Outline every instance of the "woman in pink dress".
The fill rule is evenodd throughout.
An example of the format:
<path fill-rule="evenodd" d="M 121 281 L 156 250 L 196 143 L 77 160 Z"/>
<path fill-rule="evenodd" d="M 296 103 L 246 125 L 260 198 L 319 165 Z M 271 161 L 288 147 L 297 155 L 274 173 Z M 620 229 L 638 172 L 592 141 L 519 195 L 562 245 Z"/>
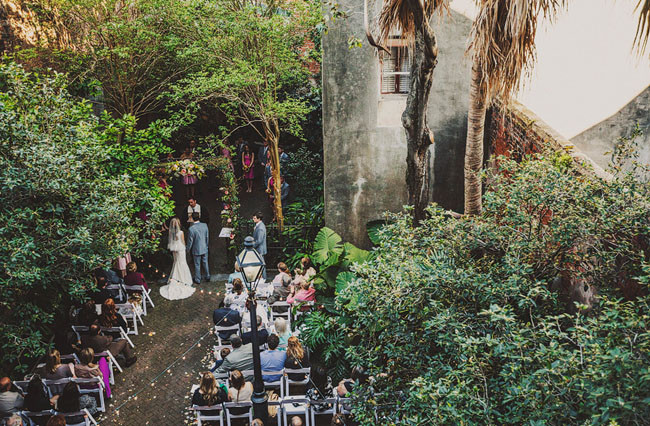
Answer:
<path fill-rule="evenodd" d="M 252 192 L 252 188 L 254 176 L 254 155 L 251 151 L 249 146 L 245 144 L 242 154 L 243 176 L 246 182 L 247 186 L 247 192 Z"/>

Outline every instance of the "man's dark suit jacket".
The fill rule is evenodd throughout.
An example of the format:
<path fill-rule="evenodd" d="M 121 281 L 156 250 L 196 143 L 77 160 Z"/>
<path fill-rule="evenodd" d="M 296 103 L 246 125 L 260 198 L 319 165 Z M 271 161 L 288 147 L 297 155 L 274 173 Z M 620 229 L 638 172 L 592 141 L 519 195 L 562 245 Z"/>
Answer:
<path fill-rule="evenodd" d="M 107 351 L 113 339 L 111 336 L 107 336 L 99 335 L 93 336 L 86 334 L 81 336 L 81 340 L 82 348 L 86 348 L 89 347 L 93 349 L 95 353 Z"/>

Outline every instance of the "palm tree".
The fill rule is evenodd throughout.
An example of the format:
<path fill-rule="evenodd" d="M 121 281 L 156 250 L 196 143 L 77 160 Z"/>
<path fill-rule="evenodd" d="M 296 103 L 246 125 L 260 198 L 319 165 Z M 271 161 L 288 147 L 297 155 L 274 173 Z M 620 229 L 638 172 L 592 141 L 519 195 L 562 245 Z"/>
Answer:
<path fill-rule="evenodd" d="M 464 210 L 465 214 L 480 214 L 482 206 L 482 188 L 480 174 L 483 163 L 484 126 L 487 106 L 498 96 L 506 105 L 511 96 L 519 86 L 523 76 L 529 73 L 536 59 L 535 40 L 537 21 L 540 16 L 552 18 L 566 0 L 480 0 L 478 15 L 473 23 L 468 51 L 471 51 L 473 61 L 472 66 L 465 159 L 465 193 Z"/>
<path fill-rule="evenodd" d="M 521 82 L 521 78 L 531 70 L 535 60 L 535 47 L 534 43 L 537 25 L 537 20 L 540 16 L 553 19 L 560 8 L 566 4 L 566 0 L 481 0 L 479 5 L 480 9 L 474 22 L 470 38 L 470 45 L 473 61 L 471 79 L 465 161 L 465 214 L 480 214 L 482 206 L 482 189 L 480 175 L 483 162 L 484 125 L 487 106 L 498 96 L 506 104 Z M 639 0 L 637 7 L 640 13 L 635 40 L 635 45 L 640 53 L 644 53 L 650 34 L 650 0 Z"/>
<path fill-rule="evenodd" d="M 402 123 L 406 132 L 407 144 L 407 169 L 406 178 L 408 194 L 408 203 L 414 207 L 414 218 L 418 221 L 424 218 L 427 202 L 424 185 L 427 170 L 426 157 L 429 146 L 434 143 L 434 136 L 427 124 L 427 108 L 433 77 L 433 72 L 437 62 L 438 48 L 435 34 L 429 23 L 429 18 L 436 12 L 441 12 L 448 7 L 448 0 L 384 0 L 379 20 L 380 42 L 385 42 L 393 30 L 401 29 L 402 34 L 410 43 L 413 48 L 410 76 L 410 87 L 407 98 L 406 107 L 402 115 Z M 379 49 L 383 47 L 376 45 L 367 30 L 368 40 Z"/>

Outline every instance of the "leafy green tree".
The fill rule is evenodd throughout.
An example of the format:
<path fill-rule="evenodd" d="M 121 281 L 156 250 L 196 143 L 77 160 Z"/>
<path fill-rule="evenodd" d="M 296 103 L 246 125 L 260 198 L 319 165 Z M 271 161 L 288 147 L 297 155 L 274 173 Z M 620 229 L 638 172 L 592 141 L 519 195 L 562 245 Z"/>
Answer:
<path fill-rule="evenodd" d="M 63 75 L 45 76 L 28 73 L 14 63 L 0 63 L 0 158 L 0 294 L 0 338 L 2 342 L 1 361 L 3 371 L 25 371 L 28 362 L 44 353 L 54 320 L 65 317 L 67 308 L 74 302 L 82 301 L 95 288 L 89 272 L 98 266 L 108 266 L 111 260 L 129 250 L 136 253 L 154 248 L 157 244 L 155 237 L 160 223 L 171 211 L 171 206 L 157 187 L 142 190 L 149 177 L 128 174 L 137 168 L 124 166 L 128 161 L 118 159 L 115 128 L 120 127 L 122 133 L 144 137 L 133 129 L 133 123 L 99 122 L 88 102 L 79 102 L 69 95 Z M 149 221 L 137 220 L 135 213 L 147 205 Z"/>
<path fill-rule="evenodd" d="M 117 0 L 39 0 L 32 6 L 40 12 L 44 23 L 56 24 L 56 31 L 65 33 L 70 43 L 57 50 L 36 49 L 39 56 L 49 57 L 48 63 L 61 71 L 69 72 L 78 83 L 94 81 L 99 83 L 104 101 L 109 111 L 117 117 L 130 115 L 138 119 L 144 116 L 162 112 L 167 104 L 163 94 L 168 92 L 174 82 L 187 75 L 194 62 L 184 59 L 180 54 L 187 46 L 186 33 L 192 31 L 194 22 L 194 10 L 181 0 L 140 0 L 129 2 Z M 53 15 L 59 18 L 55 21 L 46 18 Z"/>
<path fill-rule="evenodd" d="M 355 275 L 337 295 L 335 304 L 341 314 L 334 320 L 316 317 L 302 334 L 312 337 L 316 329 L 327 335 L 320 339 L 344 345 L 347 363 L 365 366 L 375 378 L 369 386 L 358 386 L 353 401 L 355 417 L 363 424 L 576 424 L 644 424 L 650 416 L 650 325 L 648 288 L 650 265 L 650 184 L 621 172 L 610 182 L 581 176 L 569 155 L 548 154 L 526 158 L 521 164 L 499 158 L 497 171 L 488 176 L 482 214 L 453 220 L 438 208 L 430 208 L 430 217 L 415 228 L 410 214 L 392 215 L 388 224 L 374 234 L 378 244 L 368 261 L 350 266 Z M 341 251 L 340 243 L 328 238 L 331 252 Z"/>
<path fill-rule="evenodd" d="M 194 34 L 194 42 L 185 55 L 196 57 L 201 63 L 201 69 L 182 80 L 177 86 L 175 97 L 178 102 L 214 105 L 224 112 L 233 128 L 250 127 L 264 140 L 269 143 L 273 176 L 276 217 L 281 230 L 283 225 L 283 219 L 280 192 L 280 166 L 277 148 L 283 132 L 302 138 L 302 122 L 311 110 L 306 95 L 295 88 L 309 88 L 309 65 L 313 59 L 309 54 L 309 35 L 321 18 L 318 1 L 276 1 L 266 4 L 250 1 L 221 0 L 213 3 L 200 2 L 203 17 Z"/>

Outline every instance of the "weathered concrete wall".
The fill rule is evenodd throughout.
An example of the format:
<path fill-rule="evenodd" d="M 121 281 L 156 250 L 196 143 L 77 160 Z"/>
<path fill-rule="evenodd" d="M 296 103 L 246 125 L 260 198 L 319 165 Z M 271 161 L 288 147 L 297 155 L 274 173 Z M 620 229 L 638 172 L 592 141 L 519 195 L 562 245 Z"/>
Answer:
<path fill-rule="evenodd" d="M 611 158 L 606 152 L 610 152 L 614 149 L 619 137 L 626 137 L 630 135 L 637 124 L 644 133 L 635 140 L 638 145 L 639 161 L 644 164 L 650 164 L 650 86 L 615 114 L 576 136 L 571 139 L 573 143 L 602 167 L 606 168 Z"/>
<path fill-rule="evenodd" d="M 346 240 L 366 247 L 369 243 L 365 230 L 367 222 L 381 218 L 383 211 L 399 211 L 406 202 L 406 139 L 400 120 L 405 104 L 406 95 L 380 95 L 379 80 L 380 76 L 379 61 L 374 49 L 366 42 L 363 27 L 363 3 L 357 0 L 342 0 L 339 7 L 349 15 L 331 26 L 323 40 L 323 104 L 325 215 L 326 224 L 341 234 Z M 465 43 L 472 23 L 462 15 L 452 12 L 451 16 L 433 22 L 439 44 L 439 59 L 435 71 L 429 106 L 429 125 L 434 133 L 435 145 L 430 149 L 429 185 L 428 192 L 430 199 L 448 209 L 461 210 L 463 203 L 463 163 L 469 92 L 469 61 L 464 55 Z M 351 36 L 363 40 L 363 47 L 348 49 L 348 40 Z"/>

